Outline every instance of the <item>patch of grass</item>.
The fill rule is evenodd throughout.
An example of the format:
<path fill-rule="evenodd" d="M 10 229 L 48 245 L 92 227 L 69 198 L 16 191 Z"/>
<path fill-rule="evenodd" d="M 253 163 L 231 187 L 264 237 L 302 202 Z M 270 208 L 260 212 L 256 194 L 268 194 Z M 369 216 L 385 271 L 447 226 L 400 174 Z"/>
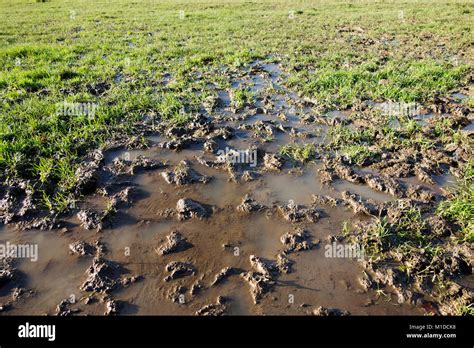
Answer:
<path fill-rule="evenodd" d="M 452 196 L 446 200 L 443 201 L 438 205 L 437 212 L 440 216 L 447 218 L 461 227 L 461 241 L 467 241 L 474 244 L 474 162 L 470 161 L 467 165 L 463 177 L 458 182 L 458 184 Z"/>
<path fill-rule="evenodd" d="M 382 64 L 366 63 L 347 68 L 322 66 L 318 68 L 317 73 L 309 75 L 305 72 L 295 74 L 290 80 L 290 85 L 294 87 L 299 86 L 306 95 L 322 100 L 325 104 L 346 107 L 350 106 L 359 99 L 386 100 L 394 100 L 408 102 L 427 100 L 432 94 L 433 89 L 445 92 L 453 88 L 463 80 L 468 69 L 468 65 L 459 66 L 454 68 L 447 63 L 442 65 L 435 61 L 428 58 L 419 61 L 405 62 L 400 65 L 396 65 L 392 63 Z M 381 85 L 380 81 L 386 81 Z"/>
<path fill-rule="evenodd" d="M 328 132 L 328 136 L 331 142 L 331 145 L 342 146 L 346 146 L 352 144 L 364 144 L 371 145 L 375 139 L 375 133 L 374 129 L 361 129 L 353 130 L 343 125 L 337 125 L 331 127 Z"/>
<path fill-rule="evenodd" d="M 379 154 L 369 149 L 376 139 L 377 131 L 375 128 L 359 129 L 354 130 L 342 125 L 331 126 L 328 132 L 329 142 L 328 149 L 339 153 L 352 163 L 360 165 L 364 163 L 368 160 L 374 161 L 378 158 Z"/>
<path fill-rule="evenodd" d="M 474 97 L 472 96 L 469 97 L 463 101 L 466 105 L 472 108 L 474 108 Z"/>
<path fill-rule="evenodd" d="M 457 315 L 464 316 L 474 316 L 474 304 L 472 303 L 468 304 L 465 304 L 457 308 Z"/>
<path fill-rule="evenodd" d="M 309 161 L 316 153 L 316 146 L 312 143 L 292 143 L 281 146 L 279 152 L 280 154 L 296 161 L 305 162 Z"/>
<path fill-rule="evenodd" d="M 386 217 L 376 218 L 374 223 L 370 225 L 368 236 L 363 242 L 367 254 L 371 257 L 376 257 L 384 252 L 397 249 L 407 252 L 417 252 L 422 248 L 430 250 L 431 237 L 424 232 L 425 224 L 418 207 L 411 207 L 404 210 L 402 214 L 394 221 L 389 221 Z"/>
<path fill-rule="evenodd" d="M 179 118 L 180 114 L 184 113 L 184 106 L 181 100 L 177 95 L 170 93 L 163 95 L 161 99 L 156 106 L 156 108 L 162 120 L 171 121 L 176 118 Z"/>
<path fill-rule="evenodd" d="M 39 181 L 44 184 L 45 183 L 46 183 L 49 178 L 51 173 L 52 173 L 54 166 L 54 159 L 52 158 L 45 158 L 43 157 L 39 159 L 39 163 L 34 166 L 36 171 L 37 176 L 39 177 Z"/>
<path fill-rule="evenodd" d="M 254 99 L 254 95 L 250 89 L 248 88 L 239 88 L 232 92 L 232 100 L 231 102 L 233 107 L 239 109 L 252 104 Z"/>
<path fill-rule="evenodd" d="M 45 208 L 47 208 L 52 215 L 58 215 L 63 213 L 67 211 L 69 207 L 74 201 L 72 197 L 66 194 L 61 192 L 57 192 L 56 194 L 52 195 L 48 194 L 44 191 L 42 191 L 42 203 Z"/>
<path fill-rule="evenodd" d="M 342 236 L 346 237 L 347 236 L 351 233 L 351 224 L 347 221 L 343 221 L 342 226 L 342 230 L 341 232 Z"/>
<path fill-rule="evenodd" d="M 363 145 L 349 145 L 341 147 L 341 154 L 352 163 L 359 165 L 361 165 L 370 159 L 375 161 L 379 157 L 377 153 L 370 151 L 367 146 Z"/>

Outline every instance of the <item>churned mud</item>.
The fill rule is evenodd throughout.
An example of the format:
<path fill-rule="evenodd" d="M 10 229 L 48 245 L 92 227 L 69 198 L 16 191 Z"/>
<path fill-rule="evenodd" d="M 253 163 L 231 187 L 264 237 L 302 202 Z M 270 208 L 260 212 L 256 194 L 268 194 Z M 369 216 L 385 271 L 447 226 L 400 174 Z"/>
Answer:
<path fill-rule="evenodd" d="M 380 105 L 376 103 L 357 105 L 351 110 L 327 112 L 319 109 L 313 101 L 301 98 L 284 87 L 279 64 L 256 61 L 251 66 L 228 74 L 232 84 L 228 90 L 213 90 L 200 110 L 186 125 L 144 124 L 142 134 L 146 141 L 137 143 L 132 139 L 119 139 L 106 148 L 92 152 L 78 169 L 76 188 L 77 200 L 66 215 L 57 216 L 37 207 L 26 183 L 14 182 L 1 190 L 0 217 L 5 224 L 0 234 L 1 243 L 34 244 L 38 246 L 38 260 L 2 258 L 0 265 L 0 311 L 5 314 L 85 315 L 179 314 L 190 315 L 278 314 L 289 315 L 454 314 L 454 307 L 472 302 L 471 250 L 464 244 L 456 244 L 448 238 L 456 234 L 456 227 L 435 214 L 437 202 L 446 197 L 472 153 L 462 144 L 433 147 L 407 145 L 402 148 L 385 144 L 379 139 L 366 146 L 376 155 L 357 159 L 347 157 L 330 135 L 338 126 L 353 131 L 371 130 L 378 119 Z M 450 100 L 437 98 L 416 121 L 427 138 L 438 136 L 434 120 L 450 118 L 450 125 L 472 134 L 472 113 Z M 376 224 L 398 221 L 414 209 L 420 209 L 422 225 L 420 233 L 427 236 L 436 252 L 428 251 L 422 236 L 399 239 L 377 239 Z M 363 253 L 351 256 L 326 252 L 337 245 L 355 245 L 365 248 Z M 399 246 L 408 243 L 417 250 L 403 253 Z M 439 293 L 439 283 L 446 284 L 445 292 Z"/>

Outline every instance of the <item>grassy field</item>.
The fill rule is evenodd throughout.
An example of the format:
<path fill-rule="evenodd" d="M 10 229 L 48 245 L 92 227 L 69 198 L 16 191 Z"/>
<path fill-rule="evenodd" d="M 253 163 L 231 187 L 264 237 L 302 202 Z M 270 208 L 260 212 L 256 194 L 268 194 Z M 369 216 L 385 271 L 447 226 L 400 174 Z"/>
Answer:
<path fill-rule="evenodd" d="M 0 167 L 4 183 L 9 178 L 32 179 L 36 190 L 43 193 L 45 206 L 63 205 L 75 183 L 74 173 L 79 160 L 89 151 L 116 137 L 134 133 L 137 125 L 147 116 L 159 121 L 184 123 L 190 113 L 197 109 L 208 93 L 207 87 L 210 81 L 225 89 L 229 82 L 221 72 L 223 68 L 238 69 L 256 58 L 270 61 L 278 59 L 286 71 L 286 85 L 317 102 L 322 110 L 344 109 L 359 101 L 370 100 L 414 101 L 422 103 L 437 93 L 443 94 L 453 89 L 467 84 L 472 66 L 472 21 L 474 6 L 470 1 L 203 1 L 68 1 L 0 0 L 0 100 Z M 93 117 L 70 117 L 57 113 L 58 104 L 67 102 L 93 103 L 97 108 Z M 166 78 L 172 81 L 166 86 L 162 83 Z M 472 105 L 472 98 L 464 101 Z"/>

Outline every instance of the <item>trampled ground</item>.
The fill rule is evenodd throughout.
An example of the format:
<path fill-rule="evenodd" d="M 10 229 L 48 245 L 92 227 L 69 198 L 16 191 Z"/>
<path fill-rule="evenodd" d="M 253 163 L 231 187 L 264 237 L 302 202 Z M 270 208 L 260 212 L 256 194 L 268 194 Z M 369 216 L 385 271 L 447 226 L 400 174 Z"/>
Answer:
<path fill-rule="evenodd" d="M 4 224 L 0 231 L 0 252 L 10 245 L 31 247 L 30 255 L 0 255 L 0 309 L 7 314 L 306 314 L 329 315 L 360 314 L 472 314 L 473 280 L 471 272 L 474 204 L 472 140 L 474 103 L 472 84 L 472 2 L 466 1 L 141 1 L 0 1 L 0 152 L 1 186 L 0 216 Z"/>

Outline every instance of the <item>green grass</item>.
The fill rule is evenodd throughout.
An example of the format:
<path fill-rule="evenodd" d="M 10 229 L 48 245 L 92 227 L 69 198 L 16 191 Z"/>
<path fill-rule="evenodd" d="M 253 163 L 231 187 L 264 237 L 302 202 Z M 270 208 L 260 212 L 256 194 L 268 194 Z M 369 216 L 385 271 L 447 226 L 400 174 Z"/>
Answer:
<path fill-rule="evenodd" d="M 253 94 L 249 88 L 238 88 L 232 95 L 232 106 L 237 109 L 240 109 L 246 106 L 251 105 L 254 99 L 254 95 Z"/>
<path fill-rule="evenodd" d="M 387 2 L 366 1 L 348 2 L 332 0 L 310 1 L 285 0 L 252 2 L 244 0 L 174 0 L 152 1 L 99 0 L 94 2 L 66 0 L 37 1 L 31 0 L 2 0 L 0 4 L 0 66 L 0 167 L 2 179 L 21 178 L 35 181 L 34 189 L 53 199 L 58 195 L 68 196 L 74 184 L 74 170 L 80 160 L 91 150 L 116 137 L 135 134 L 137 126 L 147 115 L 157 121 L 184 125 L 206 97 L 211 84 L 223 89 L 229 88 L 229 78 L 221 71 L 238 72 L 254 59 L 279 60 L 284 71 L 283 83 L 299 93 L 310 97 L 326 109 L 343 108 L 358 100 L 371 99 L 425 102 L 430 96 L 466 84 L 472 64 L 470 54 L 472 2 L 419 1 Z M 98 109 L 93 117 L 57 115 L 56 104 L 65 103 L 94 103 Z M 236 91 L 232 103 L 238 108 L 250 103 L 254 96 L 246 89 Z M 359 138 L 347 152 L 357 160 L 368 155 L 361 150 L 366 134 L 356 134 Z M 304 161 L 308 151 L 293 153 Z M 401 9 L 405 13 L 403 22 L 397 17 Z"/>
<path fill-rule="evenodd" d="M 474 243 L 474 162 L 469 162 L 466 167 L 463 178 L 457 182 L 458 184 L 454 192 L 453 196 L 442 202 L 438 205 L 437 211 L 439 215 L 447 218 L 460 226 L 461 230 L 462 241 L 467 241 L 470 243 Z"/>
<path fill-rule="evenodd" d="M 291 143 L 281 146 L 279 151 L 281 155 L 286 156 L 294 161 L 307 162 L 316 154 L 316 146 L 312 143 L 301 144 L 297 143 Z"/>
<path fill-rule="evenodd" d="M 353 130 L 348 127 L 341 125 L 337 125 L 329 128 L 328 135 L 329 140 L 328 149 L 333 150 L 337 150 L 339 154 L 343 156 L 352 163 L 360 165 L 369 160 L 375 160 L 379 157 L 378 153 L 369 150 L 369 146 L 373 144 L 376 139 L 377 132 L 378 132 L 376 128 L 359 129 Z"/>
<path fill-rule="evenodd" d="M 352 163 L 359 165 L 362 165 L 366 160 L 371 159 L 375 160 L 380 157 L 377 153 L 371 151 L 364 145 L 346 145 L 348 146 L 343 146 L 340 153 Z"/>
<path fill-rule="evenodd" d="M 470 303 L 470 304 L 463 305 L 458 308 L 457 315 L 466 316 L 474 316 L 474 304 Z"/>
<path fill-rule="evenodd" d="M 381 65 L 377 62 L 361 64 L 342 70 L 338 67 L 319 67 L 314 74 L 309 74 L 307 71 L 293 75 L 290 81 L 290 86 L 302 88 L 303 94 L 310 96 L 316 95 L 323 105 L 348 107 L 358 100 L 394 100 L 408 102 L 425 100 L 431 95 L 433 90 L 444 92 L 455 87 L 463 78 L 468 70 L 468 66 L 461 66 L 455 67 L 448 63 L 442 65 L 430 59 L 419 61 L 404 62 L 400 65 L 391 63 Z M 386 81 L 382 85 L 381 81 Z"/>
<path fill-rule="evenodd" d="M 418 207 L 407 207 L 396 220 L 389 220 L 387 217 L 375 218 L 374 223 L 370 224 L 366 235 L 359 234 L 352 236 L 363 245 L 365 253 L 371 260 L 375 262 L 393 257 L 387 255 L 395 255 L 399 262 L 398 268 L 408 276 L 408 278 L 415 277 L 427 278 L 438 282 L 443 280 L 439 274 L 434 262 L 437 257 L 443 255 L 444 249 L 437 244 L 436 240 L 433 236 L 426 232 L 426 227 L 425 222 Z M 417 260 L 419 256 L 427 260 L 425 268 L 419 268 L 413 260 Z"/>
<path fill-rule="evenodd" d="M 429 235 L 423 233 L 425 226 L 419 208 L 413 207 L 404 210 L 400 217 L 395 221 L 389 222 L 387 217 L 377 218 L 375 224 L 371 225 L 371 230 L 368 232 L 372 239 L 367 244 L 367 249 L 375 255 L 382 251 L 386 251 L 395 248 L 413 248 L 415 249 L 427 247 L 429 244 L 431 239 Z"/>
<path fill-rule="evenodd" d="M 373 128 L 353 130 L 343 125 L 337 125 L 330 128 L 328 134 L 332 145 L 339 146 L 344 146 L 350 144 L 371 144 L 375 140 L 376 132 Z"/>

